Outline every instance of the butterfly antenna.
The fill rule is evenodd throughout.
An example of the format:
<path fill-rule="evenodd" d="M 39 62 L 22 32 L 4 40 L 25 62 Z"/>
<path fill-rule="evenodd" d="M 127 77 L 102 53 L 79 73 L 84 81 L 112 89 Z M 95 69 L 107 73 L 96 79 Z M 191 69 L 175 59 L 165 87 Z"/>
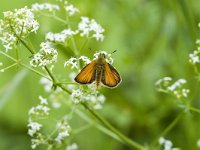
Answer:
<path fill-rule="evenodd" d="M 118 50 L 114 50 L 114 51 L 109 54 L 112 54 L 114 53 Z"/>

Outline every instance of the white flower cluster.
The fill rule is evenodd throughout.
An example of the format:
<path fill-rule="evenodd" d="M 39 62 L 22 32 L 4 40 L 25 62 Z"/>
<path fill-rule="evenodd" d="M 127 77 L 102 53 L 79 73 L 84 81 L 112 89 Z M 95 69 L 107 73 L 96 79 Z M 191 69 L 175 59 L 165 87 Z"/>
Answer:
<path fill-rule="evenodd" d="M 78 25 L 78 30 L 81 32 L 80 35 L 83 36 L 96 38 L 97 41 L 103 41 L 104 37 L 103 33 L 104 31 L 104 30 L 100 24 L 99 24 L 93 19 L 90 20 L 88 17 L 81 17 L 81 21 Z"/>
<path fill-rule="evenodd" d="M 57 57 L 58 53 L 56 49 L 52 48 L 51 43 L 49 42 L 42 42 L 40 45 L 41 48 L 39 52 L 35 54 L 34 55 L 32 60 L 31 58 L 30 65 L 34 67 L 41 66 L 42 66 L 42 67 L 56 62 L 57 61 Z"/>
<path fill-rule="evenodd" d="M 73 88 L 71 96 L 72 97 L 72 101 L 76 104 L 78 104 L 83 98 L 83 93 L 81 89 L 78 89 L 74 90 Z"/>
<path fill-rule="evenodd" d="M 197 142 L 197 147 L 200 148 L 200 139 L 198 139 Z"/>
<path fill-rule="evenodd" d="M 53 42 L 62 42 L 62 43 L 66 42 L 66 40 L 70 38 L 72 36 L 78 33 L 77 31 L 73 31 L 69 28 L 67 29 L 66 29 L 62 31 L 59 33 L 54 33 L 50 32 L 46 34 L 46 40 Z"/>
<path fill-rule="evenodd" d="M 68 123 L 64 120 L 62 121 L 57 123 L 57 127 L 58 133 L 57 138 L 56 136 L 55 141 L 59 143 L 60 145 L 64 139 L 70 135 L 71 128 Z"/>
<path fill-rule="evenodd" d="M 159 139 L 159 143 L 162 147 L 163 146 L 164 149 L 162 150 L 181 150 L 178 148 L 173 148 L 173 144 L 170 140 L 163 138 L 165 137 L 160 137 Z"/>
<path fill-rule="evenodd" d="M 38 4 L 40 3 L 34 3 L 36 4 L 32 4 L 32 10 L 35 11 L 41 11 L 46 10 L 52 12 L 58 10 L 60 10 L 60 7 L 57 5 L 49 3 L 44 3 Z"/>
<path fill-rule="evenodd" d="M 72 143 L 72 144 L 67 146 L 66 149 L 67 150 L 78 150 L 78 145 L 76 143 Z"/>
<path fill-rule="evenodd" d="M 194 50 L 192 54 L 191 52 L 189 55 L 189 61 L 191 64 L 195 64 L 200 63 L 200 57 L 199 59 L 200 53 L 200 40 L 197 40 L 196 42 L 197 46 L 197 50 Z"/>
<path fill-rule="evenodd" d="M 91 106 L 95 109 L 102 109 L 102 106 L 106 99 L 104 95 L 103 94 L 99 94 L 99 93 L 96 89 L 96 85 L 94 84 L 90 84 L 89 86 L 88 84 L 88 89 L 86 91 L 79 89 L 74 90 L 73 88 L 71 96 L 72 97 L 72 101 L 76 104 L 81 102 L 82 101 L 87 101 L 90 106 Z"/>
<path fill-rule="evenodd" d="M 39 96 L 40 102 L 40 104 L 36 106 L 31 108 L 29 111 L 29 115 L 32 116 L 30 115 L 39 116 L 41 117 L 42 116 L 48 116 L 49 114 L 50 108 L 48 107 L 48 103 L 46 98 L 44 98 L 41 96 Z"/>
<path fill-rule="evenodd" d="M 53 85 L 52 81 L 51 81 L 44 77 L 41 77 L 40 81 L 38 82 L 44 86 L 44 88 L 45 92 L 50 93 L 52 90 L 52 85 Z"/>
<path fill-rule="evenodd" d="M 100 52 L 96 52 L 94 55 L 94 59 L 97 59 L 100 54 L 104 54 L 105 56 L 106 61 L 110 63 L 111 65 L 114 61 L 113 58 L 111 56 L 112 53 L 108 53 L 105 51 L 98 51 Z"/>
<path fill-rule="evenodd" d="M 67 11 L 69 16 L 73 16 L 75 13 L 79 12 L 78 8 L 74 7 L 71 3 L 70 5 L 67 5 L 64 7 L 66 11 Z"/>
<path fill-rule="evenodd" d="M 18 38 L 25 38 L 29 33 L 37 31 L 39 27 L 39 23 L 35 20 L 34 15 L 32 11 L 26 7 L 19 9 L 15 9 L 14 12 L 10 11 L 4 12 L 4 18 L 0 20 L 0 40 L 2 43 L 2 44 L 6 50 L 7 51 L 11 49 L 16 45 Z"/>
<path fill-rule="evenodd" d="M 43 125 L 36 122 L 33 122 L 30 118 L 27 126 L 28 126 L 28 134 L 32 137 L 38 132 L 39 132 L 42 126 Z"/>
<path fill-rule="evenodd" d="M 172 82 L 172 78 L 170 77 L 165 77 L 162 79 L 158 80 L 155 84 L 157 87 L 158 85 L 158 89 L 161 93 L 162 92 L 170 93 L 176 96 L 177 98 L 188 97 L 188 93 L 190 92 L 189 89 L 187 89 L 183 88 L 183 86 L 186 82 L 186 80 L 184 79 L 180 79 L 173 83 L 170 82 Z"/>
<path fill-rule="evenodd" d="M 73 57 L 66 61 L 65 60 L 64 67 L 69 66 L 71 66 L 71 69 L 75 69 L 73 68 L 77 69 L 80 67 L 78 67 L 78 63 L 81 59 L 84 63 L 85 64 L 87 64 L 91 62 L 89 58 L 85 56 L 81 56 L 78 58 Z"/>

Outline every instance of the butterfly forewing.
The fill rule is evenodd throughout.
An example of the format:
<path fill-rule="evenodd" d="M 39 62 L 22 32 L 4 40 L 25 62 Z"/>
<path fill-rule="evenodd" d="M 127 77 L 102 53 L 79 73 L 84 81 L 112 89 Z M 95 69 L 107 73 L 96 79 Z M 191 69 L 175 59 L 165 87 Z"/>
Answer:
<path fill-rule="evenodd" d="M 77 76 L 76 76 L 74 80 L 79 83 L 82 84 L 88 84 L 92 83 L 95 79 L 96 73 L 95 74 L 96 70 L 96 62 L 95 60 L 93 61 L 84 67 Z"/>
<path fill-rule="evenodd" d="M 105 67 L 104 72 L 101 79 L 101 82 L 105 85 L 109 87 L 115 87 L 120 83 L 121 79 L 120 75 L 119 74 L 115 68 L 111 65 L 109 63 L 105 63 Z"/>

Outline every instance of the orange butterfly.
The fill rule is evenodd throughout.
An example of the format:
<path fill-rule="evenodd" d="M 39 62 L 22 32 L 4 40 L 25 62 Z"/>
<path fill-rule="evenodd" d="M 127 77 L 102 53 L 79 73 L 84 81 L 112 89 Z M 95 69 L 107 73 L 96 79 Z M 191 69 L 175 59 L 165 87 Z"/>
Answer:
<path fill-rule="evenodd" d="M 96 81 L 96 86 L 99 87 L 100 85 L 100 83 L 102 83 L 106 86 L 112 88 L 116 87 L 121 81 L 121 79 L 120 75 L 114 67 L 105 60 L 105 54 L 101 53 L 98 56 L 98 58 L 94 60 L 90 63 L 85 66 L 75 78 L 74 80 L 78 83 L 83 84 L 90 84 L 95 81 Z"/>

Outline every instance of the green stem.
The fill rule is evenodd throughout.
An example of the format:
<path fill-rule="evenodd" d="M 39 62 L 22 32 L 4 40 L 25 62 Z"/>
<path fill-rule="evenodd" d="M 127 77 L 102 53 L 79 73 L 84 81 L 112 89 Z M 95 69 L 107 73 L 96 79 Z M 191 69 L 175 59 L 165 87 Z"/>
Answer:
<path fill-rule="evenodd" d="M 28 49 L 31 54 L 35 54 L 34 50 L 29 47 L 27 43 L 26 45 L 26 42 L 23 40 L 19 38 L 20 42 Z"/>
<path fill-rule="evenodd" d="M 158 139 L 161 137 L 165 136 L 179 121 L 183 115 L 184 113 L 184 111 L 182 112 L 170 123 L 160 135 L 160 136 L 153 141 L 150 147 L 152 147 L 149 149 L 151 149 L 158 143 Z"/>
<path fill-rule="evenodd" d="M 200 113 L 200 109 L 192 107 L 191 105 L 189 108 L 189 109 L 194 112 L 199 113 Z"/>

